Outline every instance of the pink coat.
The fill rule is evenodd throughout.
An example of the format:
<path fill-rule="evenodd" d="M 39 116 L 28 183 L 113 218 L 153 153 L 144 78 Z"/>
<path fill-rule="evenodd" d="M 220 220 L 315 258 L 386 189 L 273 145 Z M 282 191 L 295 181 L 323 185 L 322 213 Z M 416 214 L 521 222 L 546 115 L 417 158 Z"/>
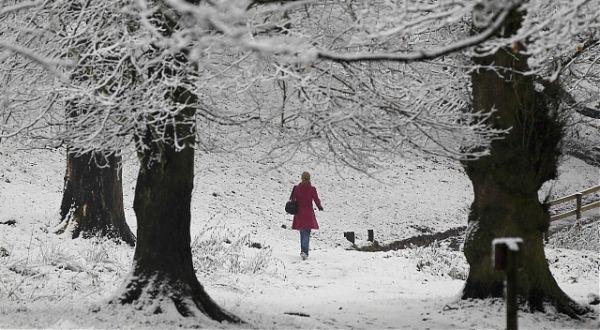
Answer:
<path fill-rule="evenodd" d="M 298 204 L 298 210 L 294 217 L 292 225 L 292 229 L 300 230 L 301 229 L 318 229 L 319 227 L 315 215 L 312 202 L 314 201 L 318 208 L 321 208 L 321 203 L 318 196 L 316 188 L 314 186 L 306 184 L 299 184 L 294 187 L 292 195 L 292 200 L 296 200 Z"/>

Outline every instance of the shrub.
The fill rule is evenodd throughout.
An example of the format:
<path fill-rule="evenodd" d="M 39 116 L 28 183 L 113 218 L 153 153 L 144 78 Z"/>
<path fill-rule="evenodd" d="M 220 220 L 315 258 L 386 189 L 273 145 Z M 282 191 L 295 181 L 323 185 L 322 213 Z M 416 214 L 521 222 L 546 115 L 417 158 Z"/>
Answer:
<path fill-rule="evenodd" d="M 452 250 L 452 249 L 445 245 L 440 245 L 436 240 L 432 245 L 425 247 L 417 247 L 406 250 L 410 257 L 414 258 L 416 261 L 416 267 L 418 271 L 424 272 L 436 276 L 447 276 L 454 279 L 461 280 L 466 280 L 468 273 L 468 266 L 462 252 Z"/>
<path fill-rule="evenodd" d="M 224 271 L 232 273 L 240 273 L 253 274 L 272 271 L 277 272 L 276 268 L 279 262 L 272 257 L 272 252 L 271 248 L 255 242 L 250 242 L 250 233 L 244 233 L 221 226 L 211 226 L 206 228 L 196 235 L 191 245 L 193 261 L 196 272 L 206 275 L 212 274 L 218 271 Z M 275 266 L 274 270 L 268 267 Z"/>

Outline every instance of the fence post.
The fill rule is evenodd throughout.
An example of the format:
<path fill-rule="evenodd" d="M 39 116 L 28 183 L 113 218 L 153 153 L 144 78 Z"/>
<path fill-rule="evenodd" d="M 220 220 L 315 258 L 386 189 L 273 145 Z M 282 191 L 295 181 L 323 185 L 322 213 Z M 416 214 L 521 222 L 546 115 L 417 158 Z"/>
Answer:
<path fill-rule="evenodd" d="M 355 233 L 351 231 L 349 232 L 344 232 L 344 237 L 353 244 L 355 243 Z"/>
<path fill-rule="evenodd" d="M 582 193 L 577 193 L 576 196 L 576 219 L 578 223 L 581 217 L 582 198 Z"/>
<path fill-rule="evenodd" d="M 517 304 L 517 273 L 518 251 L 513 251 L 509 249 L 507 255 L 506 285 L 506 313 L 507 318 L 506 329 L 509 330 L 514 330 L 518 329 Z"/>
<path fill-rule="evenodd" d="M 520 267 L 520 252 L 523 242 L 521 238 L 497 238 L 492 241 L 493 254 L 492 255 L 494 267 L 497 270 L 504 270 L 506 273 L 506 285 L 505 289 L 506 309 L 506 330 L 515 330 L 518 328 L 517 307 L 517 271 Z"/>

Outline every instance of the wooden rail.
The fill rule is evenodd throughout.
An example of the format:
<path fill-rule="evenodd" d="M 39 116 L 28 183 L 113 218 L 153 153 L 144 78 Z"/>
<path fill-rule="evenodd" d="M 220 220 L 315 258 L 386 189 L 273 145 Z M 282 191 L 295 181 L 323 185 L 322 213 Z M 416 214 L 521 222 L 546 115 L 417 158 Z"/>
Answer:
<path fill-rule="evenodd" d="M 550 218 L 551 222 L 569 217 L 575 215 L 578 221 L 581 217 L 581 213 L 595 208 L 600 208 L 600 201 L 596 201 L 582 206 L 582 197 L 586 195 L 594 193 L 600 190 L 600 185 L 580 191 L 577 193 L 556 199 L 545 204 L 549 206 L 560 204 L 574 200 L 576 201 L 576 208 L 567 212 L 560 214 L 555 215 Z"/>

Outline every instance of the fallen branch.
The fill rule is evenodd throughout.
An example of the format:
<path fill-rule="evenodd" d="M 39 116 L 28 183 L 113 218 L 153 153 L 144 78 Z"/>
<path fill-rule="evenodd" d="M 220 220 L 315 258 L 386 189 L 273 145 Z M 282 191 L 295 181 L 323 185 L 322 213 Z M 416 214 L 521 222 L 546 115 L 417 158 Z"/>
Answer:
<path fill-rule="evenodd" d="M 366 252 L 374 252 L 396 250 L 404 249 L 412 247 L 422 247 L 430 245 L 435 242 L 451 238 L 458 238 L 464 236 L 467 226 L 460 226 L 462 227 L 453 228 L 447 231 L 430 234 L 427 234 L 415 236 L 383 245 L 376 244 L 355 248 L 356 250 Z"/>

